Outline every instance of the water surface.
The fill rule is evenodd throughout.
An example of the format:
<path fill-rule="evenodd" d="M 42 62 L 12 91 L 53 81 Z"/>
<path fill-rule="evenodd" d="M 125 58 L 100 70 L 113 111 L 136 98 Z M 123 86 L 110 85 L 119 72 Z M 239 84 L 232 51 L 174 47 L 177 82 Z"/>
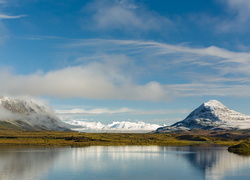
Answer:
<path fill-rule="evenodd" d="M 194 147 L 190 146 L 184 147 L 171 147 L 149 146 L 91 146 L 93 147 L 73 148 L 18 148 L 14 147 L 10 148 L 0 148 L 0 180 L 54 180 L 58 179 L 71 180 L 78 180 L 82 179 L 91 180 L 111 180 L 109 179 L 124 180 L 185 180 L 189 179 L 196 180 L 240 180 L 250 180 L 250 157 L 241 156 L 227 152 L 226 147 L 217 146 L 213 147 L 209 146 L 205 147 Z"/>

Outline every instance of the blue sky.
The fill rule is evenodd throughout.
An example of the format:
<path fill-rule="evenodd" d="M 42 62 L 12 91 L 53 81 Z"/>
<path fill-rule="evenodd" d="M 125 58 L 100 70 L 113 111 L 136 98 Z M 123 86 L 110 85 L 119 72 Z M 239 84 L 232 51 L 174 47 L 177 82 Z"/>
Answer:
<path fill-rule="evenodd" d="M 213 99 L 217 99 L 230 108 L 249 115 L 250 97 L 250 2 L 245 0 L 174 0 L 70 0 L 65 1 L 53 0 L 0 0 L 0 94 L 12 96 L 26 96 L 43 99 L 50 104 L 63 119 L 82 119 L 88 121 L 99 121 L 105 123 L 116 121 L 142 121 L 161 124 L 170 124 L 186 117 L 189 112 L 204 102 Z"/>

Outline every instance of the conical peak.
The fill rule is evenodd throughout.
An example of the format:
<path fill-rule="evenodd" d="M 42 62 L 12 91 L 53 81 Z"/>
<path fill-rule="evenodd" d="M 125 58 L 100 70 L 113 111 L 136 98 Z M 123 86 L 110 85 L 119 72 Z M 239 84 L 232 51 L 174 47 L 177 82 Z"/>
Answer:
<path fill-rule="evenodd" d="M 214 107 L 218 108 L 221 107 L 219 108 L 225 107 L 222 103 L 216 100 L 210 100 L 206 102 L 203 104 L 203 105 L 207 107 L 213 107 L 216 108 Z"/>
<path fill-rule="evenodd" d="M 228 108 L 217 100 L 211 100 L 209 101 L 204 103 L 196 109 L 189 114 L 184 120 L 177 122 L 174 124 L 170 126 L 166 126 L 156 131 L 159 132 L 166 132 L 184 130 L 200 129 L 213 130 L 222 130 L 243 129 L 249 129 L 250 127 L 250 116 L 245 115 L 235 111 Z"/>

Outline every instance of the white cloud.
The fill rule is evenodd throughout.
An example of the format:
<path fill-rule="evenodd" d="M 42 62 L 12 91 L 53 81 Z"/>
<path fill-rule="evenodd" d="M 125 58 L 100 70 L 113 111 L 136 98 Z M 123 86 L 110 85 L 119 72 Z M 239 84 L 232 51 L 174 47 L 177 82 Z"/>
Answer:
<path fill-rule="evenodd" d="M 117 109 L 113 110 L 115 109 L 101 108 L 97 108 L 88 110 L 86 109 L 79 109 L 79 108 L 67 110 L 56 110 L 56 113 L 60 115 L 72 115 L 76 116 L 83 115 L 92 115 L 109 114 L 127 113 L 131 112 L 130 113 L 134 111 L 133 109 L 128 108 L 124 107 L 124 108 Z"/>
<path fill-rule="evenodd" d="M 89 40 L 78 41 L 75 43 L 69 44 L 66 48 L 88 47 L 89 48 L 92 46 L 100 51 L 102 50 L 108 52 L 113 49 L 117 50 L 119 54 L 122 53 L 130 55 L 132 54 L 137 57 L 144 60 L 144 64 L 148 68 L 153 67 L 158 63 L 157 70 L 163 67 L 172 68 L 177 66 L 182 67 L 183 72 L 187 71 L 188 65 L 192 66 L 192 71 L 187 73 L 195 73 L 197 69 L 204 68 L 210 68 L 211 75 L 220 75 L 220 78 L 227 74 L 239 74 L 241 78 L 246 76 L 249 77 L 250 73 L 249 69 L 250 67 L 250 53 L 244 52 L 236 52 L 214 46 L 207 47 L 203 48 L 192 48 L 187 46 L 179 45 L 174 45 L 165 43 L 161 43 L 149 41 L 120 40 L 91 39 Z M 147 59 L 152 64 L 147 64 Z M 110 53 L 118 53 L 112 51 Z M 238 79 L 237 75 L 234 77 Z"/>
<path fill-rule="evenodd" d="M 193 48 L 181 45 L 174 45 L 155 42 L 126 40 L 114 40 L 92 39 L 90 40 L 78 41 L 75 43 L 67 45 L 67 48 L 87 47 L 90 48 L 91 46 L 95 48 L 99 51 L 103 50 L 105 52 L 116 53 L 118 52 L 112 51 L 114 49 L 120 53 L 126 54 L 133 57 L 135 61 L 143 59 L 143 68 L 146 70 L 141 72 L 144 76 L 150 73 L 153 76 L 160 71 L 164 71 L 160 74 L 167 79 L 170 77 L 174 79 L 178 78 L 182 81 L 181 85 L 178 81 L 170 83 L 166 80 L 155 84 L 154 88 L 158 87 L 158 93 L 161 94 L 168 92 L 170 96 L 202 96 L 206 95 L 221 96 L 249 96 L 248 92 L 250 85 L 249 77 L 250 79 L 250 53 L 244 52 L 236 52 L 214 46 L 202 48 Z M 140 69 L 140 63 L 136 68 Z"/>
<path fill-rule="evenodd" d="M 236 96 L 249 97 L 250 83 L 249 79 L 250 75 L 250 53 L 235 52 L 213 46 L 205 48 L 192 48 L 187 46 L 166 44 L 154 42 L 115 40 L 102 40 L 86 40 L 77 42 L 64 47 L 65 49 L 70 48 L 77 49 L 79 46 L 81 50 L 86 46 L 91 49 L 91 45 L 96 49 L 112 53 L 112 56 L 101 56 L 97 54 L 98 58 L 92 55 L 93 60 L 83 65 L 74 66 L 42 73 L 36 73 L 28 75 L 21 75 L 15 74 L 9 71 L 0 71 L 0 78 L 1 85 L 0 90 L 0 94 L 41 96 L 72 97 L 98 99 L 115 99 L 159 101 L 166 101 L 176 97 L 199 96 Z M 120 49 L 118 53 L 123 53 L 123 55 L 115 55 L 115 52 L 107 50 L 114 47 Z M 142 60 L 136 65 L 136 60 Z M 163 71 L 159 75 L 159 71 Z M 142 79 L 138 78 L 140 75 Z M 133 56 L 128 55 L 133 54 Z"/>
<path fill-rule="evenodd" d="M 145 110 L 133 109 L 126 107 L 122 107 L 124 108 L 114 109 L 102 108 L 88 109 L 76 108 L 72 109 L 56 110 L 56 114 L 61 115 L 74 116 L 78 116 L 97 115 L 108 115 L 115 114 L 119 115 L 123 114 L 138 115 L 148 115 L 167 114 L 172 114 L 183 113 L 187 113 L 191 111 L 189 110 Z"/>
<path fill-rule="evenodd" d="M 99 1 L 94 1 L 89 4 L 86 9 L 89 11 L 92 17 L 90 23 L 87 19 L 88 25 L 92 28 L 104 30 L 112 30 L 133 31 L 134 34 L 136 30 L 148 31 L 151 30 L 158 31 L 160 30 L 169 28 L 173 26 L 173 24 L 170 20 L 165 17 L 159 15 L 159 14 L 151 12 L 143 8 L 138 5 L 135 5 L 132 1 L 126 0 L 118 0 L 114 1 L 102 0 L 97 0 Z M 86 25 L 86 18 L 84 22 L 84 25 Z"/>
<path fill-rule="evenodd" d="M 21 15 L 13 16 L 2 14 L 0 14 L 0 19 L 16 19 L 21 18 L 27 16 L 25 15 Z"/>
<path fill-rule="evenodd" d="M 149 82 L 142 85 L 134 83 L 122 70 L 119 63 L 115 63 L 115 61 L 108 61 L 106 62 L 98 62 L 90 63 L 84 66 L 69 67 L 59 70 L 52 71 L 47 73 L 37 73 L 29 75 L 16 75 L 7 71 L 1 71 L 0 76 L 1 87 L 0 88 L 0 93 L 14 95 L 25 95 L 38 96 L 45 95 L 61 97 L 74 97 L 98 99 L 117 99 L 140 100 L 150 100 L 154 101 L 161 100 L 167 100 L 169 96 L 168 91 L 160 84 L 156 82 Z"/>

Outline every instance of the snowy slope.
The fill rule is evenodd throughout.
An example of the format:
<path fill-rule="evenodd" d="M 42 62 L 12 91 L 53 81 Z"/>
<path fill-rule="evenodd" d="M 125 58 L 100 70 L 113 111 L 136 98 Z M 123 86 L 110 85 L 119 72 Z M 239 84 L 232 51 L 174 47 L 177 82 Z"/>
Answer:
<path fill-rule="evenodd" d="M 197 128 L 204 129 L 214 130 L 223 129 L 245 129 L 250 128 L 250 116 L 248 116 L 232 110 L 228 108 L 218 101 L 216 100 L 211 100 L 205 103 L 204 103 L 199 107 L 192 112 L 182 121 L 180 121 L 170 126 L 163 127 L 159 128 L 156 132 L 174 131 L 179 130 L 189 130 Z"/>
<path fill-rule="evenodd" d="M 25 99 L 19 99 L 15 98 L 5 97 L 1 96 L 3 97 L 0 97 L 0 122 L 7 122 L 12 124 L 22 129 L 31 130 L 60 130 L 58 131 L 70 130 L 67 128 L 67 124 L 59 120 L 53 113 L 49 108 L 42 106 L 39 105 L 30 100 Z"/>
<path fill-rule="evenodd" d="M 101 132 L 102 131 L 109 131 L 128 132 L 132 131 L 143 132 L 147 132 L 155 130 L 161 126 L 156 124 L 152 124 L 141 122 L 127 122 L 129 121 L 116 122 L 110 123 L 112 124 L 105 125 L 99 122 L 91 122 L 77 121 L 75 120 L 68 123 L 71 125 L 79 126 L 77 128 L 73 128 L 72 130 L 85 131 L 97 131 Z"/>

